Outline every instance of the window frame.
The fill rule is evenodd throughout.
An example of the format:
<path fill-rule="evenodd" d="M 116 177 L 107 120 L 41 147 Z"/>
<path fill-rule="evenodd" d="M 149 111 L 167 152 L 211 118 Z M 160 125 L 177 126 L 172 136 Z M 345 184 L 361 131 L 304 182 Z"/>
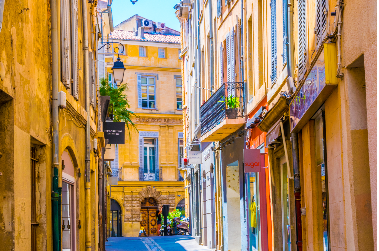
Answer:
<path fill-rule="evenodd" d="M 153 174 L 155 175 L 156 171 L 156 154 L 157 156 L 156 138 L 151 138 L 147 137 L 143 139 L 144 146 L 143 144 L 144 154 L 143 153 L 144 161 L 144 165 L 143 170 L 144 168 L 144 173 Z M 153 156 L 154 157 L 153 160 L 153 165 L 151 168 L 149 158 Z M 149 149 L 152 148 L 154 149 L 154 155 L 150 155 L 150 153 Z M 147 144 L 146 141 L 147 140 L 153 140 L 153 143 L 151 144 Z M 145 148 L 147 148 L 147 152 L 146 150 L 147 155 L 145 155 Z M 145 165 L 146 167 L 147 172 L 145 172 Z M 146 160 L 148 161 L 145 161 L 145 156 L 147 157 Z M 153 171 L 150 170 L 153 168 Z"/>
<path fill-rule="evenodd" d="M 153 110 L 157 109 L 156 88 L 156 77 L 150 76 L 141 76 L 141 87 L 140 85 L 141 91 L 141 108 L 144 109 L 153 109 Z M 154 87 L 154 107 L 149 107 L 149 101 L 150 103 L 149 94 L 149 87 L 152 86 Z M 147 107 L 145 107 L 143 106 L 143 102 L 144 98 L 142 96 L 144 92 L 143 93 L 142 87 L 145 86 L 146 86 L 146 93 L 147 97 L 146 99 L 147 103 Z M 149 79 L 153 79 L 154 80 L 154 84 L 153 85 L 149 84 Z M 143 84 L 142 81 L 143 78 L 146 78 L 146 84 Z"/>
<path fill-rule="evenodd" d="M 162 47 L 158 47 L 158 58 L 165 59 L 167 58 L 167 55 L 166 48 Z M 164 54 L 162 58 L 160 52 L 162 52 L 163 51 Z"/>
<path fill-rule="evenodd" d="M 139 46 L 139 57 L 147 57 L 147 47 L 145 46 Z M 144 55 L 141 56 L 141 49 L 145 50 L 144 51 Z"/>
<path fill-rule="evenodd" d="M 175 90 L 176 96 L 175 94 L 176 100 L 176 110 L 180 110 L 180 111 L 183 110 L 183 93 L 180 94 L 181 100 L 182 101 L 178 101 L 178 97 L 177 88 L 179 87 L 178 83 L 177 85 L 178 79 L 180 79 L 180 83 L 181 83 L 180 87 L 182 92 L 183 92 L 183 82 L 181 77 L 175 77 Z M 178 102 L 182 103 L 181 104 L 181 108 L 179 109 L 178 106 Z"/>

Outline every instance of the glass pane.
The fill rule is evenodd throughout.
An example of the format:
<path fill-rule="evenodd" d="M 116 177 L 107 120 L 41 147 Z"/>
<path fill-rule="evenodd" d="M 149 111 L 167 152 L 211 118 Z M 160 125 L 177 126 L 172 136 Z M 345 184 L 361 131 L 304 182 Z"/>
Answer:
<path fill-rule="evenodd" d="M 149 101 L 154 101 L 155 99 L 155 95 L 153 94 L 152 96 L 150 93 L 149 97 Z"/>
<path fill-rule="evenodd" d="M 177 86 L 181 86 L 182 84 L 182 79 L 181 78 L 177 78 L 176 80 L 176 84 Z"/>
<path fill-rule="evenodd" d="M 148 108 L 147 105 L 147 100 L 142 100 L 142 107 L 144 108 Z"/>
<path fill-rule="evenodd" d="M 149 86 L 149 94 L 154 94 L 154 88 L 155 90 L 154 86 Z"/>
<path fill-rule="evenodd" d="M 155 171 L 155 155 L 151 156 L 149 156 L 150 161 L 149 165 L 150 163 L 150 173 L 154 173 Z"/>
<path fill-rule="evenodd" d="M 155 83 L 154 78 L 148 78 L 149 80 L 149 85 L 154 85 L 154 81 Z"/>
<path fill-rule="evenodd" d="M 146 77 L 142 77 L 141 80 L 142 85 L 143 84 L 147 84 L 147 78 Z"/>
<path fill-rule="evenodd" d="M 144 156 L 144 173 L 147 173 L 148 171 L 148 157 L 146 156 Z"/>
<path fill-rule="evenodd" d="M 177 109 L 180 110 L 182 109 L 182 102 L 177 102 Z"/>
<path fill-rule="evenodd" d="M 150 101 L 149 104 L 149 108 L 155 108 L 155 102 L 154 101 Z"/>
<path fill-rule="evenodd" d="M 141 86 L 141 89 L 142 93 L 146 93 L 147 91 L 147 86 Z"/>
<path fill-rule="evenodd" d="M 142 93 L 142 99 L 147 99 L 147 93 Z"/>

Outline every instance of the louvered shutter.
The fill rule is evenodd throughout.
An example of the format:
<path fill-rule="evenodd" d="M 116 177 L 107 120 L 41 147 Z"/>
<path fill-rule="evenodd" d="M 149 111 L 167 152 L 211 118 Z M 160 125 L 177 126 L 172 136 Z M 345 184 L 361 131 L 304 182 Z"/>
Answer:
<path fill-rule="evenodd" d="M 75 99 L 78 99 L 79 97 L 78 87 L 79 85 L 78 62 L 78 4 L 77 0 L 72 0 L 72 10 L 71 14 L 72 16 L 71 20 L 72 24 L 72 74 L 73 82 L 72 89 L 73 87 L 72 93 Z"/>
<path fill-rule="evenodd" d="M 226 53 L 227 69 L 227 81 L 225 82 L 230 82 L 231 76 L 231 72 L 230 67 L 231 69 L 230 50 L 230 33 L 228 33 L 226 37 Z"/>
<path fill-rule="evenodd" d="M 63 83 L 67 89 L 69 89 L 71 85 L 71 72 L 70 65 L 71 61 L 70 44 L 70 40 L 71 36 L 70 31 L 70 17 L 69 0 L 62 0 L 62 10 L 61 21 L 62 27 L 61 25 L 62 33 L 62 45 L 61 43 L 62 51 L 62 79 Z"/>
<path fill-rule="evenodd" d="M 221 15 L 221 9 L 222 5 L 221 7 L 222 3 L 221 1 L 223 0 L 218 0 L 217 3 L 217 16 L 220 17 Z"/>
<path fill-rule="evenodd" d="M 92 54 L 94 53 L 90 52 L 89 53 L 89 58 L 88 56 L 89 60 L 88 64 L 89 76 L 89 92 L 90 100 L 90 104 L 93 105 L 93 97 L 92 92 L 93 94 L 92 89 L 93 89 L 92 82 L 92 77 L 93 73 L 92 64 L 93 59 Z"/>
<path fill-rule="evenodd" d="M 139 166 L 140 164 L 139 169 L 139 180 L 142 181 L 144 180 L 144 139 L 143 137 L 139 137 L 139 142 L 140 154 L 139 152 L 140 157 Z"/>
<path fill-rule="evenodd" d="M 277 38 L 276 19 L 276 0 L 271 0 L 270 7 L 271 5 L 271 74 L 270 79 L 271 77 L 271 82 L 273 85 L 276 81 L 277 77 Z"/>
<path fill-rule="evenodd" d="M 230 68 L 231 71 L 230 76 L 230 82 L 234 82 L 235 80 L 235 38 L 234 40 L 235 36 L 234 28 L 233 28 L 230 35 L 230 59 L 231 57 Z"/>
<path fill-rule="evenodd" d="M 97 77 L 96 70 L 96 62 L 94 58 L 94 55 L 92 55 L 92 67 L 93 71 L 92 69 L 93 74 L 92 78 L 93 90 L 92 88 L 93 95 L 92 93 L 93 97 L 93 103 L 95 109 L 96 107 L 96 98 L 97 84 L 96 86 L 97 81 L 95 80 L 97 80 L 96 75 Z"/>
<path fill-rule="evenodd" d="M 220 56 L 219 54 L 220 62 L 220 88 L 222 85 L 224 80 L 223 79 L 223 51 L 222 42 L 220 45 Z"/>
<path fill-rule="evenodd" d="M 227 6 L 228 0 L 225 0 L 225 6 Z"/>
<path fill-rule="evenodd" d="M 159 160 L 158 143 L 158 138 L 156 138 L 155 141 L 155 181 L 159 181 L 160 179 L 159 175 L 160 171 L 159 166 Z"/>
<path fill-rule="evenodd" d="M 287 0 L 283 0 L 283 35 L 283 64 L 286 64 L 287 62 L 287 23 L 286 21 L 288 12 L 287 7 L 288 9 Z"/>
<path fill-rule="evenodd" d="M 142 97 L 141 82 L 141 76 L 139 73 L 137 76 L 137 87 L 138 91 L 137 89 L 138 95 L 138 108 L 142 108 Z"/>
<path fill-rule="evenodd" d="M 299 59 L 298 68 L 298 76 L 299 80 L 303 77 L 306 71 L 306 42 L 307 44 L 306 35 L 306 0 L 299 0 L 298 3 L 298 30 L 299 28 L 298 43 L 299 48 L 298 50 L 299 56 L 298 54 Z"/>
<path fill-rule="evenodd" d="M 316 47 L 319 47 L 324 38 L 326 34 L 326 21 L 327 15 L 326 17 L 327 11 L 327 9 L 326 0 L 317 0 L 316 15 L 316 27 L 315 31 L 316 35 Z"/>

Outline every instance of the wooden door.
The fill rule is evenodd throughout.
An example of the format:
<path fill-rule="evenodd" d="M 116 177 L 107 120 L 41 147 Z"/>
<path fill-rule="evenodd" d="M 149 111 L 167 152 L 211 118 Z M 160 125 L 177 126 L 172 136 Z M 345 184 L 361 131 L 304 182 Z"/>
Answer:
<path fill-rule="evenodd" d="M 145 230 L 147 235 L 150 236 L 156 236 L 158 235 L 157 222 L 157 217 L 156 212 L 157 214 L 157 208 L 141 208 L 141 217 L 142 215 L 141 227 L 144 227 Z"/>

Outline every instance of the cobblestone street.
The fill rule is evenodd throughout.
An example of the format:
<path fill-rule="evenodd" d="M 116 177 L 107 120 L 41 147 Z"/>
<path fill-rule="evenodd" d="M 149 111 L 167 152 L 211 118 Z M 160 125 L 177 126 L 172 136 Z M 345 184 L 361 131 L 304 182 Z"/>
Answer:
<path fill-rule="evenodd" d="M 151 251 L 185 251 L 196 251 L 200 250 L 202 251 L 211 250 L 197 244 L 194 238 L 190 236 L 169 236 L 165 237 L 116 237 L 108 238 L 108 241 L 106 243 L 106 251 L 144 251 L 146 250 Z"/>

